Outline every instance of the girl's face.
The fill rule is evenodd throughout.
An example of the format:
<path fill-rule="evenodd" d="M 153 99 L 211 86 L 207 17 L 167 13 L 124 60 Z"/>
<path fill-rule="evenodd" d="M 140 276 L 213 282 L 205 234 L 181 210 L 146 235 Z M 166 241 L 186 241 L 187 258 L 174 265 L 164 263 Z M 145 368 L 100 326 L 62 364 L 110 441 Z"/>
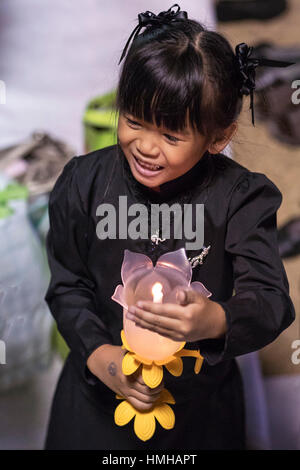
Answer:
<path fill-rule="evenodd" d="M 119 143 L 127 159 L 129 165 L 134 177 L 142 184 L 154 190 L 159 191 L 159 187 L 164 183 L 172 180 L 184 174 L 194 166 L 202 157 L 208 148 L 208 143 L 206 138 L 189 127 L 183 132 L 172 132 L 167 129 L 150 124 L 127 113 L 120 113 L 118 125 L 118 135 Z"/>

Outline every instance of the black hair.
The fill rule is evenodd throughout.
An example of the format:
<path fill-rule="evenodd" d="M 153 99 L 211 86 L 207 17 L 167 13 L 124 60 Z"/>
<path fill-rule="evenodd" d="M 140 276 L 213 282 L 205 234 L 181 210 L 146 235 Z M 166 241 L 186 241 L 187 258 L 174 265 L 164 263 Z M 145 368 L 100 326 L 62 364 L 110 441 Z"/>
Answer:
<path fill-rule="evenodd" d="M 227 39 L 217 32 L 208 30 L 201 24 L 194 20 L 187 19 L 158 27 L 152 26 L 148 28 L 134 40 L 126 56 L 121 71 L 117 91 L 116 104 L 118 112 L 131 114 L 137 118 L 166 128 L 175 132 L 183 130 L 189 122 L 193 129 L 210 139 L 216 139 L 222 137 L 222 131 L 228 127 L 236 120 L 242 109 L 242 96 L 239 91 L 241 79 L 237 67 L 235 54 Z"/>

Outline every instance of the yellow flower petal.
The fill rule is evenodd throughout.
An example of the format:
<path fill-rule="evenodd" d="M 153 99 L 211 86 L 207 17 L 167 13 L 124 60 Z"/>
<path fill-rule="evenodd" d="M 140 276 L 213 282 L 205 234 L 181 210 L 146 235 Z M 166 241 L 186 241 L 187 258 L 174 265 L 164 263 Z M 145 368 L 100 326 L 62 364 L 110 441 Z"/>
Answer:
<path fill-rule="evenodd" d="M 183 356 L 200 357 L 200 355 L 199 350 L 191 350 L 185 349 L 181 351 L 178 355 L 183 357 Z"/>
<path fill-rule="evenodd" d="M 134 422 L 134 429 L 135 433 L 140 440 L 146 441 L 150 439 L 153 435 L 154 434 L 156 425 L 153 410 L 146 412 L 140 412 L 136 411 L 136 414 Z"/>
<path fill-rule="evenodd" d="M 184 347 L 186 343 L 187 342 L 182 342 L 181 344 L 174 354 L 175 354 L 182 350 Z"/>
<path fill-rule="evenodd" d="M 155 417 L 164 429 L 171 429 L 174 427 L 175 423 L 175 416 L 174 412 L 170 406 L 166 404 L 162 403 L 163 404 L 156 405 L 153 411 Z"/>
<path fill-rule="evenodd" d="M 137 361 L 134 354 L 130 352 L 129 352 L 123 357 L 122 364 L 122 371 L 124 374 L 125 375 L 130 375 L 134 373 L 138 368 L 140 366 L 140 362 Z"/>
<path fill-rule="evenodd" d="M 136 353 L 135 354 L 135 358 L 142 363 L 147 365 L 151 365 L 153 362 L 153 360 L 148 359 L 144 358 Z"/>
<path fill-rule="evenodd" d="M 201 355 L 200 358 L 197 358 L 195 363 L 194 370 L 197 375 L 200 371 L 203 363 L 204 358 Z"/>
<path fill-rule="evenodd" d="M 128 402 L 126 400 L 122 402 L 116 407 L 114 414 L 114 420 L 117 425 L 121 426 L 125 425 L 135 416 L 136 412 L 135 408 Z"/>
<path fill-rule="evenodd" d="M 124 400 L 126 398 L 122 397 L 124 396 L 116 395 L 116 399 L 120 399 Z"/>
<path fill-rule="evenodd" d="M 181 358 L 179 357 L 177 357 L 176 359 L 171 362 L 164 365 L 167 369 L 172 375 L 177 377 L 181 375 L 183 370 L 183 362 Z"/>
<path fill-rule="evenodd" d="M 151 388 L 154 388 L 158 386 L 161 382 L 163 378 L 163 368 L 153 363 L 152 365 L 143 365 L 142 372 L 142 376 L 145 383 L 147 385 Z"/>
<path fill-rule="evenodd" d="M 158 400 L 159 403 L 164 403 L 175 404 L 175 400 L 171 393 L 166 389 L 164 388 L 160 394 L 160 396 Z"/>
<path fill-rule="evenodd" d="M 177 358 L 175 357 L 177 356 L 174 355 L 170 356 L 162 360 L 156 360 L 153 362 L 157 365 L 165 365 L 170 362 L 174 361 Z"/>
<path fill-rule="evenodd" d="M 133 352 L 131 348 L 129 346 L 126 339 L 124 330 L 121 330 L 121 337 L 123 344 L 128 351 Z"/>

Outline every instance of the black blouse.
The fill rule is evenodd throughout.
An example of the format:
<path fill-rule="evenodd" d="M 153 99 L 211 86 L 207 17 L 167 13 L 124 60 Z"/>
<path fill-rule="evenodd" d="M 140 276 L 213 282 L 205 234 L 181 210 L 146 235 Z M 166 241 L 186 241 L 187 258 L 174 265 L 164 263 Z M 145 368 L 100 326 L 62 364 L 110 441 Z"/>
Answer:
<path fill-rule="evenodd" d="M 101 401 L 116 406 L 115 394 L 97 379 L 87 368 L 86 362 L 90 354 L 99 346 L 106 343 L 121 345 L 120 332 L 123 326 L 122 307 L 111 299 L 116 286 L 121 283 L 121 267 L 125 249 L 146 254 L 155 263 L 161 254 L 179 249 L 185 245 L 186 240 L 172 238 L 156 245 L 149 239 L 115 239 L 100 240 L 95 231 L 100 218 L 95 214 L 100 203 L 109 203 L 118 208 L 119 195 L 126 195 L 128 205 L 139 202 L 147 205 L 156 202 L 204 204 L 204 247 L 211 246 L 203 262 L 194 267 L 192 281 L 201 281 L 212 294 L 210 299 L 219 303 L 225 310 L 228 329 L 224 338 L 202 340 L 195 343 L 187 343 L 186 348 L 199 349 L 205 360 L 201 371 L 196 377 L 193 371 L 194 360 L 187 358 L 184 362 L 184 371 L 181 377 L 175 378 L 166 372 L 165 383 L 177 401 L 184 401 L 194 394 L 200 397 L 204 389 L 212 391 L 218 386 L 229 384 L 229 396 L 232 383 L 228 378 L 238 373 L 234 357 L 257 350 L 272 342 L 295 318 L 294 306 L 289 295 L 289 286 L 285 270 L 279 255 L 277 241 L 276 213 L 282 202 L 282 195 L 276 186 L 263 174 L 251 171 L 222 154 L 212 155 L 208 153 L 187 173 L 162 185 L 159 192 L 149 189 L 135 180 L 121 148 L 115 145 L 88 154 L 74 157 L 66 164 L 50 195 L 49 204 L 50 229 L 47 238 L 47 249 L 51 278 L 45 298 L 61 332 L 68 345 L 81 384 L 90 396 L 101 391 Z M 187 250 L 187 257 L 192 258 L 200 254 L 201 250 Z"/>

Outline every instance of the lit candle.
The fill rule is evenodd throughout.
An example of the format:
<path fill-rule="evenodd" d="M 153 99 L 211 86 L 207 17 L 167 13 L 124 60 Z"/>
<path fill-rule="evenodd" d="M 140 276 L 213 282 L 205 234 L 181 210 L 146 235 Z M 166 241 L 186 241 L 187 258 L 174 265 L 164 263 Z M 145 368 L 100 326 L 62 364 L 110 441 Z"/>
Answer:
<path fill-rule="evenodd" d="M 152 288 L 153 302 L 156 303 L 162 303 L 163 296 L 162 289 L 162 285 L 160 282 L 156 282 L 153 286 Z"/>

